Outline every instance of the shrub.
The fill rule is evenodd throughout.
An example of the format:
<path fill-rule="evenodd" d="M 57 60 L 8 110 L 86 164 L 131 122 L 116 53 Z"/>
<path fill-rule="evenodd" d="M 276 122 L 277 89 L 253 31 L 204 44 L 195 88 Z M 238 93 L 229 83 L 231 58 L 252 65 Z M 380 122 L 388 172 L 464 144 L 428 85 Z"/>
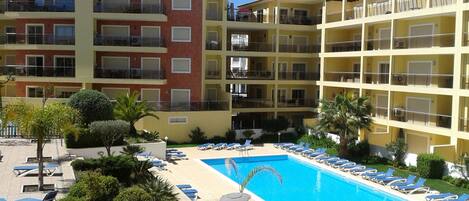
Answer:
<path fill-rule="evenodd" d="M 197 127 L 193 130 L 191 130 L 191 134 L 189 134 L 190 140 L 191 138 L 191 143 L 196 144 L 200 144 L 204 143 L 207 139 L 204 132 L 198 127 Z"/>
<path fill-rule="evenodd" d="M 72 95 L 69 100 L 69 105 L 79 111 L 82 117 L 82 120 L 85 125 L 89 124 L 92 122 L 96 121 L 109 120 L 113 119 L 113 106 L 110 100 L 107 96 L 100 92 L 95 90 L 80 90 L 80 91 Z"/>
<path fill-rule="evenodd" d="M 111 148 L 117 140 L 129 134 L 130 128 L 130 124 L 127 122 L 120 120 L 108 120 L 106 121 L 96 121 L 91 123 L 90 126 L 90 133 L 91 133 L 97 136 L 101 140 L 106 150 L 109 157 L 111 154 Z"/>
<path fill-rule="evenodd" d="M 277 132 L 285 130 L 289 127 L 289 122 L 286 118 L 282 117 L 278 117 L 277 119 L 270 119 L 264 120 L 262 125 L 263 125 L 262 129 L 266 132 L 272 134 L 277 134 Z"/>
<path fill-rule="evenodd" d="M 99 173 L 95 172 L 87 172 L 82 175 L 79 179 L 77 183 L 72 186 L 68 195 L 68 196 L 81 198 L 88 201 L 111 201 L 118 194 L 119 190 L 119 183 L 117 179 L 113 177 L 109 176 L 104 176 Z"/>
<path fill-rule="evenodd" d="M 174 191 L 174 187 L 164 179 L 159 176 L 155 176 L 157 177 L 153 177 L 145 183 L 140 185 L 139 186 L 147 192 L 154 198 L 156 198 L 156 200 L 154 201 L 172 201 L 177 200 L 177 195 Z"/>
<path fill-rule="evenodd" d="M 90 159 L 76 160 L 71 164 L 74 170 L 81 171 L 99 171 L 103 175 L 116 177 L 120 182 L 128 184 L 131 183 L 131 176 L 136 165 L 136 161 L 130 156 L 122 155 L 117 156 L 112 156 L 104 157 L 96 159 Z"/>
<path fill-rule="evenodd" d="M 364 140 L 357 143 L 353 142 L 348 146 L 349 150 L 348 151 L 349 155 L 352 159 L 359 160 L 367 160 L 370 154 L 370 146 L 367 140 Z"/>
<path fill-rule="evenodd" d="M 214 137 L 208 140 L 209 142 L 214 143 L 226 143 L 227 141 L 225 137 L 218 136 L 214 136 Z"/>
<path fill-rule="evenodd" d="M 392 142 L 386 145 L 386 148 L 389 153 L 392 154 L 393 158 L 393 166 L 396 167 L 400 166 L 404 166 L 404 161 L 407 151 L 407 145 L 404 138 L 399 138 L 394 142 Z"/>
<path fill-rule="evenodd" d="M 443 176 L 443 178 L 442 179 L 447 182 L 455 186 L 463 188 L 469 189 L 469 180 L 468 180 L 461 178 L 454 178 L 450 176 Z"/>
<path fill-rule="evenodd" d="M 79 133 L 77 137 L 74 133 L 65 133 L 65 143 L 68 149 L 69 148 L 87 148 L 98 147 L 102 147 L 104 146 L 102 142 L 96 134 L 89 133 L 89 129 L 85 128 L 81 128 Z M 125 144 L 124 139 L 122 136 L 121 138 L 119 138 L 114 142 L 113 146 L 117 146 Z"/>
<path fill-rule="evenodd" d="M 127 188 L 123 190 L 115 197 L 114 201 L 153 201 L 151 195 L 144 190 L 138 187 L 130 187 L 132 188 Z"/>
<path fill-rule="evenodd" d="M 233 130 L 229 129 L 225 134 L 225 137 L 228 143 L 232 143 L 236 141 L 236 132 Z"/>
<path fill-rule="evenodd" d="M 156 141 L 158 141 L 160 138 L 160 136 L 159 132 L 155 131 L 151 131 L 147 132 L 143 131 L 145 132 L 142 132 L 141 136 L 146 140 L 151 142 Z"/>
<path fill-rule="evenodd" d="M 443 175 L 444 172 L 445 162 L 441 157 L 435 154 L 419 154 L 417 158 L 417 169 L 420 176 L 427 178 L 437 179 L 441 179 Z"/>
<path fill-rule="evenodd" d="M 279 138 L 277 134 L 267 134 L 265 133 L 258 138 L 252 141 L 255 143 L 277 143 L 279 140 Z M 297 135 L 296 133 L 292 132 L 288 132 L 286 133 L 282 133 L 280 137 L 280 142 L 297 142 L 297 141 L 301 135 Z"/>
<path fill-rule="evenodd" d="M 256 134 L 255 133 L 253 130 L 246 130 L 242 132 L 242 133 L 244 137 L 244 138 L 249 139 L 251 139 L 252 136 Z"/>
<path fill-rule="evenodd" d="M 303 142 L 309 144 L 311 148 L 335 148 L 337 147 L 337 143 L 324 135 L 304 135 L 297 141 L 299 142 Z"/>
<path fill-rule="evenodd" d="M 128 145 L 124 147 L 123 146 L 123 151 L 121 151 L 121 153 L 126 155 L 133 156 L 136 154 L 144 152 L 145 148 L 138 145 Z"/>
<path fill-rule="evenodd" d="M 82 201 L 83 199 L 76 197 L 71 196 L 67 196 L 63 198 L 58 201 Z"/>

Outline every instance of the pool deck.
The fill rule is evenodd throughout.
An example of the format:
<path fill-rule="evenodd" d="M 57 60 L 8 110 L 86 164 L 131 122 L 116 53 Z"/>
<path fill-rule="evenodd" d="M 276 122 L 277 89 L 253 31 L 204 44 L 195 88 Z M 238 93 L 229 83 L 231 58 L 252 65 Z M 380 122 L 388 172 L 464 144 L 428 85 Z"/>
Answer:
<path fill-rule="evenodd" d="M 199 159 L 216 158 L 239 157 L 241 156 L 240 152 L 232 150 L 223 150 L 219 151 L 213 150 L 201 151 L 194 147 L 189 148 L 177 148 L 187 154 L 189 160 L 181 160 L 168 164 L 168 170 L 163 171 L 159 171 L 156 173 L 166 178 L 166 179 L 174 185 L 179 184 L 190 184 L 199 191 L 199 200 L 204 201 L 218 201 L 222 195 L 238 191 L 238 187 L 235 182 L 232 181 L 203 163 Z M 345 177 L 359 181 L 370 186 L 413 201 L 424 201 L 424 194 L 405 195 L 396 191 L 378 184 L 365 180 L 360 177 L 343 172 L 328 166 L 303 157 L 291 154 L 283 150 L 274 148 L 272 144 L 265 144 L 261 147 L 257 145 L 253 150 L 249 151 L 249 156 L 273 155 L 284 154 L 289 154 L 303 160 L 325 169 L 335 172 Z M 181 193 L 180 194 L 180 199 L 184 201 L 190 200 Z M 255 198 L 252 200 L 259 200 Z"/>

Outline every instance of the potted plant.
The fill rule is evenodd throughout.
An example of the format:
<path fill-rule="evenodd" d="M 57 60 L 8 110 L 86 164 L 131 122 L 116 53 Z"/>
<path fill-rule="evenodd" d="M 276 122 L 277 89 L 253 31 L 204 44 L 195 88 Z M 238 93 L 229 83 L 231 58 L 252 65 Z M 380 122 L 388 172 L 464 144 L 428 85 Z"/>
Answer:
<path fill-rule="evenodd" d="M 233 159 L 229 158 L 228 157 L 225 161 L 225 165 L 230 175 L 233 169 L 233 171 L 238 181 L 239 187 L 239 192 L 235 193 L 226 194 L 221 197 L 220 201 L 249 201 L 252 197 L 248 194 L 243 192 L 249 183 L 258 173 L 263 172 L 269 172 L 276 176 L 280 183 L 282 183 L 282 178 L 280 174 L 272 167 L 268 166 L 260 166 L 253 168 L 243 179 L 238 173 L 238 168 L 236 163 Z"/>
<path fill-rule="evenodd" d="M 255 133 L 253 130 L 246 130 L 242 132 L 242 133 L 246 140 L 247 139 L 251 139 L 253 135 L 254 137 Z"/>

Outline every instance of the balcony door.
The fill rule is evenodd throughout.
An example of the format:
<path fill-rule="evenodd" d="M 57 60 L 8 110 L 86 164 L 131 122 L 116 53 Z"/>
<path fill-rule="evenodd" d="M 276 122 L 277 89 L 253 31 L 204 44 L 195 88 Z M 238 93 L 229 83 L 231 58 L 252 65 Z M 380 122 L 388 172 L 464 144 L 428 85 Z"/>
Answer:
<path fill-rule="evenodd" d="M 214 102 L 218 100 L 217 92 L 217 88 L 207 88 L 207 101 L 212 102 Z"/>
<path fill-rule="evenodd" d="M 160 27 L 156 26 L 142 26 L 141 29 L 141 35 L 140 44 L 142 46 L 152 46 L 150 47 L 160 46 Z"/>
<path fill-rule="evenodd" d="M 413 25 L 409 27 L 409 48 L 421 48 L 432 47 L 433 45 L 432 35 L 434 34 L 434 24 L 421 24 L 417 25 Z"/>
<path fill-rule="evenodd" d="M 129 26 L 108 25 L 103 25 L 101 29 L 101 33 L 103 37 L 102 42 L 106 45 L 128 45 L 130 41 L 130 33 Z"/>
<path fill-rule="evenodd" d="M 74 41 L 75 31 L 75 26 L 73 25 L 56 25 L 54 28 L 54 42 L 57 44 L 71 44 L 72 41 Z"/>
<path fill-rule="evenodd" d="M 141 11 L 144 13 L 153 13 L 157 12 L 161 10 L 161 0 L 141 0 Z"/>
<path fill-rule="evenodd" d="M 177 110 L 186 110 L 190 108 L 190 89 L 172 89 L 171 92 L 171 108 Z"/>
<path fill-rule="evenodd" d="M 102 57 L 102 66 L 100 71 L 97 72 L 101 73 L 100 79 L 101 78 L 130 78 L 130 71 L 129 73 L 130 67 L 130 61 L 129 57 Z"/>
<path fill-rule="evenodd" d="M 57 56 L 55 57 L 54 58 L 54 65 L 55 73 L 54 71 L 55 76 L 66 77 L 73 77 L 75 74 L 75 57 L 73 56 Z"/>
<path fill-rule="evenodd" d="M 289 36 L 287 35 L 280 35 L 279 38 L 279 50 L 280 52 L 284 52 L 288 51 L 289 43 Z M 274 38 L 275 39 L 275 35 Z M 275 41 L 277 40 L 273 40 Z"/>
<path fill-rule="evenodd" d="M 388 96 L 383 94 L 377 94 L 376 97 L 376 117 L 381 118 L 385 118 L 387 117 L 388 105 Z"/>
<path fill-rule="evenodd" d="M 414 97 L 407 97 L 406 103 L 407 113 L 406 111 L 406 116 L 407 122 L 410 122 L 415 124 L 419 124 L 428 125 L 428 124 L 430 120 L 430 116 L 429 116 L 431 109 L 431 99 L 426 98 Z"/>
<path fill-rule="evenodd" d="M 308 37 L 306 36 L 294 36 L 293 39 L 292 43 L 293 43 L 295 49 L 294 50 L 295 52 L 299 52 L 301 53 L 306 52 L 306 50 L 308 49 L 304 48 L 308 46 Z"/>
<path fill-rule="evenodd" d="M 206 72 L 208 77 L 213 77 L 218 78 L 220 74 L 219 75 L 218 65 L 218 61 L 214 59 L 209 59 L 211 60 L 207 60 L 207 72 Z"/>
<path fill-rule="evenodd" d="M 40 24 L 41 25 L 26 25 L 27 43 L 30 44 L 43 44 L 44 42 L 44 25 Z"/>
<path fill-rule="evenodd" d="M 135 73 L 135 74 L 140 76 L 145 79 L 158 79 L 162 78 L 161 75 L 160 58 L 152 57 L 142 57 L 141 60 L 141 72 Z"/>
<path fill-rule="evenodd" d="M 293 79 L 298 80 L 303 80 L 305 79 L 306 69 L 306 64 L 304 63 L 294 63 L 292 66 Z"/>
<path fill-rule="evenodd" d="M 288 79 L 288 63 L 284 62 L 280 62 L 279 64 L 278 62 L 278 66 L 279 70 L 278 69 L 279 75 L 279 79 L 284 80 Z M 275 66 L 275 63 L 274 64 Z"/>
<path fill-rule="evenodd" d="M 141 89 L 141 100 L 146 102 L 152 109 L 158 110 L 160 105 L 160 89 L 153 89 L 149 88 L 147 89 Z"/>
<path fill-rule="evenodd" d="M 431 85 L 431 78 L 433 61 L 409 61 L 408 65 L 407 85 L 420 86 L 427 86 Z"/>
<path fill-rule="evenodd" d="M 218 32 L 216 31 L 208 31 L 207 34 L 207 49 L 214 50 L 220 49 L 220 43 L 218 39 Z"/>
<path fill-rule="evenodd" d="M 378 79 L 378 83 L 381 84 L 388 84 L 389 82 L 390 65 L 389 62 L 381 62 L 379 63 L 378 64 L 378 72 L 379 74 Z"/>
<path fill-rule="evenodd" d="M 102 10 L 105 12 L 126 12 L 129 6 L 129 0 L 101 0 L 102 2 Z"/>
<path fill-rule="evenodd" d="M 391 30 L 390 28 L 383 28 L 379 29 L 379 49 L 388 49 L 390 48 L 390 44 Z"/>
<path fill-rule="evenodd" d="M 292 89 L 291 93 L 292 97 L 292 103 L 296 105 L 304 105 L 305 101 L 306 93 L 305 89 Z"/>
<path fill-rule="evenodd" d="M 26 58 L 26 72 L 25 72 L 27 76 L 43 76 L 44 58 L 44 56 L 40 55 L 41 56 L 31 55 L 27 55 Z"/>
<path fill-rule="evenodd" d="M 9 44 L 15 44 L 17 42 L 17 38 L 16 27 L 14 26 L 7 26 L 5 27 L 6 39 L 8 41 L 5 41 Z"/>
<path fill-rule="evenodd" d="M 210 20 L 217 20 L 219 19 L 219 15 L 218 2 L 208 2 L 207 5 L 207 19 Z"/>
<path fill-rule="evenodd" d="M 285 8 L 280 8 L 279 13 L 280 24 L 281 23 L 283 24 L 288 23 L 288 15 L 289 9 Z"/>
<path fill-rule="evenodd" d="M 287 89 L 281 88 L 282 89 L 278 89 L 278 95 L 277 93 L 278 103 L 282 105 L 287 103 Z"/>

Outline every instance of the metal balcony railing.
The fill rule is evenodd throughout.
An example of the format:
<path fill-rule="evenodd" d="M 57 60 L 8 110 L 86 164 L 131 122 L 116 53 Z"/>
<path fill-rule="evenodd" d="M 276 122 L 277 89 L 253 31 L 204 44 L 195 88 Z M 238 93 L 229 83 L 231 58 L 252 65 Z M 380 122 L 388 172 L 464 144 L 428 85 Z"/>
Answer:
<path fill-rule="evenodd" d="M 222 49 L 221 44 L 221 42 L 217 41 L 207 41 L 206 44 L 206 50 L 220 50 Z"/>
<path fill-rule="evenodd" d="M 132 36 L 125 37 L 111 36 L 102 36 L 99 35 L 95 36 L 94 44 L 98 46 L 121 46 L 142 47 L 165 47 L 164 41 L 163 38 L 150 37 Z"/>
<path fill-rule="evenodd" d="M 415 124 L 423 124 L 421 125 L 440 127 L 447 128 L 451 128 L 451 122 L 452 118 L 451 115 L 439 114 L 420 112 L 414 111 L 410 111 L 403 108 L 393 108 L 393 110 L 391 118 L 393 120 L 410 123 Z"/>
<path fill-rule="evenodd" d="M 168 112 L 177 111 L 224 111 L 229 109 L 229 103 L 226 101 L 212 101 L 190 102 L 167 102 L 161 101 L 157 102 L 151 101 L 146 101 L 147 105 L 152 109 L 156 111 L 164 111 Z"/>
<path fill-rule="evenodd" d="M 325 81 L 343 82 L 358 83 L 360 82 L 360 73 L 358 72 L 326 72 L 325 75 Z"/>
<path fill-rule="evenodd" d="M 274 105 L 272 100 L 264 99 L 258 99 L 239 97 L 233 97 L 232 103 L 232 107 L 235 108 L 270 108 Z"/>
<path fill-rule="evenodd" d="M 284 100 L 280 99 L 277 104 L 279 108 L 280 107 L 317 107 L 318 105 L 318 104 L 317 100 L 311 99 L 292 99 Z"/>
<path fill-rule="evenodd" d="M 327 42 L 326 45 L 326 52 L 340 52 L 357 51 L 361 51 L 361 41 L 357 40 L 358 41 L 350 41 L 332 42 Z"/>
<path fill-rule="evenodd" d="M 0 3 L 2 5 L 1 8 L 2 12 L 74 12 L 75 10 L 75 4 L 74 0 L 66 1 L 68 2 L 64 3 L 57 1 L 44 1 L 20 0 L 1 0 Z"/>
<path fill-rule="evenodd" d="M 386 0 L 384 1 L 380 1 L 369 3 L 367 5 L 367 10 L 368 16 L 376 16 L 380 15 L 391 14 L 393 9 L 392 8 L 392 3 L 390 0 Z"/>
<path fill-rule="evenodd" d="M 366 42 L 367 47 L 365 48 L 368 50 L 385 50 L 390 49 L 391 40 L 389 39 L 370 39 L 366 40 Z"/>
<path fill-rule="evenodd" d="M 221 72 L 218 70 L 208 70 L 205 75 L 206 79 L 220 79 L 221 77 Z"/>
<path fill-rule="evenodd" d="M 326 15 L 326 23 L 328 23 L 340 21 L 342 20 L 342 14 L 341 12 L 339 13 L 331 13 Z"/>
<path fill-rule="evenodd" d="M 235 11 L 234 12 L 230 11 L 228 13 L 227 19 L 228 21 L 245 22 L 261 23 L 265 23 L 269 22 L 269 18 L 273 17 L 272 16 L 264 14 L 258 14 L 253 12 L 247 11 L 243 11 L 235 9 Z"/>
<path fill-rule="evenodd" d="M 74 45 L 75 43 L 75 36 L 63 36 L 48 34 L 27 34 L 7 33 L 9 34 L 4 34 L 0 35 L 0 44 L 37 44 L 58 45 Z"/>
<path fill-rule="evenodd" d="M 101 13 L 125 13 L 140 14 L 138 13 L 145 14 L 164 14 L 164 7 L 162 3 L 151 4 L 145 3 L 146 4 L 136 3 L 119 3 L 115 2 L 111 3 L 102 3 L 102 1 L 98 0 L 94 0 L 94 12 Z"/>
<path fill-rule="evenodd" d="M 235 51 L 246 51 L 265 52 L 272 52 L 276 49 L 275 48 L 272 44 L 261 42 L 250 42 L 242 44 L 231 44 L 229 41 L 228 46 L 228 50 Z"/>
<path fill-rule="evenodd" d="M 272 80 L 276 77 L 274 77 L 274 73 L 270 71 L 265 71 L 247 70 L 239 70 L 235 71 L 228 71 L 226 75 L 227 79 L 238 80 Z"/>
<path fill-rule="evenodd" d="M 396 0 L 395 4 L 396 8 L 396 12 L 403 12 L 415 10 L 426 8 L 426 0 Z"/>
<path fill-rule="evenodd" d="M 34 66 L 14 65 L 8 65 L 2 67 L 2 75 L 10 75 L 23 76 L 46 77 L 75 77 L 75 67 L 73 66 L 69 67 L 59 66 Z"/>
<path fill-rule="evenodd" d="M 393 44 L 395 49 L 421 48 L 440 47 L 453 47 L 454 45 L 454 33 L 445 33 L 441 34 L 437 34 L 425 35 L 416 36 L 396 37 L 394 39 L 394 44 Z"/>
<path fill-rule="evenodd" d="M 353 10 L 347 10 L 345 13 L 345 19 L 348 20 L 359 19 L 363 17 L 363 6 L 356 6 L 351 9 Z"/>
<path fill-rule="evenodd" d="M 279 72 L 278 79 L 281 80 L 319 80 L 320 78 L 320 74 L 315 72 Z"/>
<path fill-rule="evenodd" d="M 372 117 L 381 118 L 387 118 L 388 116 L 388 109 L 387 107 L 383 107 L 375 106 L 377 107 L 372 107 Z"/>
<path fill-rule="evenodd" d="M 108 68 L 98 67 L 94 69 L 94 77 L 97 78 L 121 79 L 142 79 L 161 80 L 165 79 L 165 74 L 163 70 L 143 70 L 138 68 L 132 69 L 114 69 L 107 67 Z"/>
<path fill-rule="evenodd" d="M 322 16 L 315 16 L 311 17 L 307 16 L 289 16 L 281 15 L 279 19 L 280 24 L 285 24 L 304 25 L 313 25 L 320 24 L 322 21 Z"/>
<path fill-rule="evenodd" d="M 453 74 L 420 74 L 398 73 L 393 73 L 392 76 L 392 84 L 395 85 L 418 86 L 435 86 L 441 88 L 452 88 L 453 86 Z"/>
<path fill-rule="evenodd" d="M 280 44 L 279 47 L 279 52 L 296 53 L 319 53 L 321 49 L 320 45 L 288 45 Z"/>
<path fill-rule="evenodd" d="M 364 75 L 364 82 L 370 84 L 389 84 L 389 78 L 390 74 L 388 73 L 379 73 L 365 72 Z"/>

